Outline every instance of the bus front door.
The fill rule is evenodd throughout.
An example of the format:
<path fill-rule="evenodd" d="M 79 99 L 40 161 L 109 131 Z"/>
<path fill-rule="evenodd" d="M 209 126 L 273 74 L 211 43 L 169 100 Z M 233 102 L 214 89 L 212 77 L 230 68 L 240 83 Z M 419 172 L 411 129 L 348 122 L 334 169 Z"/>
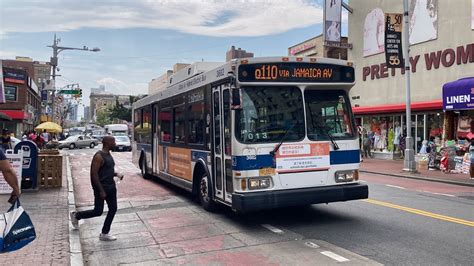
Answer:
<path fill-rule="evenodd" d="M 231 123 L 230 100 L 229 84 L 224 84 L 212 88 L 213 95 L 212 93 L 213 119 L 213 148 L 213 170 L 215 197 L 220 200 L 231 203 L 233 188 L 232 170 L 231 149 Z"/>

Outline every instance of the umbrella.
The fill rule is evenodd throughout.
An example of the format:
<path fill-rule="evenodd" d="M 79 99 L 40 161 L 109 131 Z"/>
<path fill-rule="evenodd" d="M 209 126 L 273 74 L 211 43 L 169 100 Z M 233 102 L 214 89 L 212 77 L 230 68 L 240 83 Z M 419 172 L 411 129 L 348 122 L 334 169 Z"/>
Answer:
<path fill-rule="evenodd" d="M 2 112 L 0 112 L 0 121 L 11 121 L 12 119 L 11 117 Z"/>
<path fill-rule="evenodd" d="M 45 122 L 39 125 L 34 129 L 37 131 L 41 131 L 45 130 L 48 132 L 54 133 L 58 133 L 62 132 L 62 127 L 59 125 L 53 122 Z"/>

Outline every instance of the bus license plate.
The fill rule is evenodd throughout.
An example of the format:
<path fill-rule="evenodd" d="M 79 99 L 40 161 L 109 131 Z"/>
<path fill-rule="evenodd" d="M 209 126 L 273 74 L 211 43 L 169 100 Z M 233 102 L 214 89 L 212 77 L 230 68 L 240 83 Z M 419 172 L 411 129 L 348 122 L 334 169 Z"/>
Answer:
<path fill-rule="evenodd" d="M 261 168 L 263 169 L 259 169 L 259 175 L 262 176 L 271 176 L 275 175 L 275 168 Z"/>

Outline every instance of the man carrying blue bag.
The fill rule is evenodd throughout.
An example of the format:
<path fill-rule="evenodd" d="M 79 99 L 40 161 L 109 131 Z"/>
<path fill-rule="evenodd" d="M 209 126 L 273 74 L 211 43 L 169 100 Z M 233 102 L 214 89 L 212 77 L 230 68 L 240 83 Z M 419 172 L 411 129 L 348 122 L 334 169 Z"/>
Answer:
<path fill-rule="evenodd" d="M 36 233 L 34 227 L 30 218 L 21 206 L 19 201 L 20 191 L 16 175 L 11 166 L 4 153 L 0 149 L 0 170 L 8 184 L 13 188 L 9 201 L 12 205 L 8 211 L 0 215 L 0 253 L 15 251 L 21 248 L 31 242 L 36 238 Z"/>

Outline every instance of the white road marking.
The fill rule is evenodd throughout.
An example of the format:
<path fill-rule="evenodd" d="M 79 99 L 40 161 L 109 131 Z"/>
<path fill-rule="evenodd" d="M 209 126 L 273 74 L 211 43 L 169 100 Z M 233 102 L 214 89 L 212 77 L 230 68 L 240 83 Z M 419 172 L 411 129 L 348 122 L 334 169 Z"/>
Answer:
<path fill-rule="evenodd" d="M 384 185 L 386 186 L 394 188 L 402 189 L 405 190 L 406 188 L 398 186 L 392 185 Z"/>
<path fill-rule="evenodd" d="M 343 262 L 350 261 L 350 260 L 334 253 L 330 251 L 325 251 L 320 253 L 335 260 L 339 262 Z"/>
<path fill-rule="evenodd" d="M 455 195 L 440 193 L 430 192 L 433 194 L 445 196 L 452 197 L 457 197 Z"/>
<path fill-rule="evenodd" d="M 316 249 L 320 247 L 320 246 L 310 241 L 306 242 L 305 241 L 305 245 L 311 248 L 312 248 Z"/>
<path fill-rule="evenodd" d="M 271 231 L 278 234 L 284 234 L 284 231 L 281 230 L 269 224 L 262 224 L 262 226 Z"/>

